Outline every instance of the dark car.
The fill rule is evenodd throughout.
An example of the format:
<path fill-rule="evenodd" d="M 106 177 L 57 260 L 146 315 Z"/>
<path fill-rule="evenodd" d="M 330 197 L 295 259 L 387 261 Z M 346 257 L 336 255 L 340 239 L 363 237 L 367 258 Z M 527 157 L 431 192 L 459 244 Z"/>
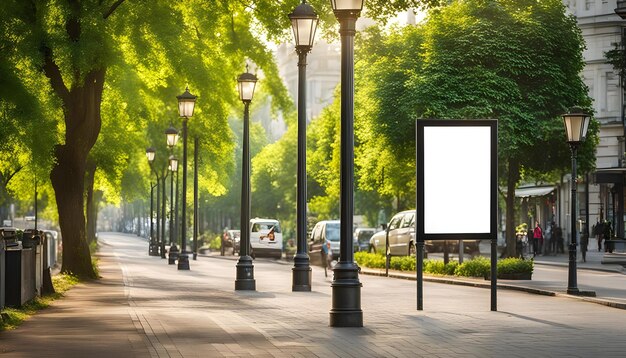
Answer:
<path fill-rule="evenodd" d="M 377 230 L 373 228 L 356 228 L 354 232 L 354 241 L 356 242 L 355 251 L 368 251 L 370 243 L 370 238 L 375 234 Z"/>
<path fill-rule="evenodd" d="M 222 236 L 221 254 L 222 256 L 225 254 L 226 248 L 232 248 L 233 255 L 239 254 L 240 248 L 240 230 L 226 230 Z"/>

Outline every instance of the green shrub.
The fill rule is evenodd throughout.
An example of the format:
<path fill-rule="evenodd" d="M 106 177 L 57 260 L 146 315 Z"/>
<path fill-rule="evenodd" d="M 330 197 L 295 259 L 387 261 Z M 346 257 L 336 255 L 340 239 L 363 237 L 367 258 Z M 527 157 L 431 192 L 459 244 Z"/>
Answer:
<path fill-rule="evenodd" d="M 507 258 L 498 261 L 497 266 L 497 270 L 498 274 L 523 273 L 532 273 L 533 271 L 534 261 L 530 260 L 524 260 L 517 258 Z"/>
<path fill-rule="evenodd" d="M 425 273 L 436 275 L 452 275 L 466 277 L 488 277 L 490 273 L 490 259 L 480 256 L 460 264 L 456 261 L 452 261 L 446 264 L 441 260 L 424 260 L 423 269 Z M 506 273 L 533 273 L 533 260 L 527 261 L 516 258 L 508 258 L 498 261 L 497 269 L 499 274 Z M 381 253 L 355 252 L 355 260 L 359 266 L 372 268 L 385 269 L 385 256 Z M 404 271 L 415 271 L 416 263 L 414 256 L 392 256 L 390 262 L 390 269 Z"/>
<path fill-rule="evenodd" d="M 385 268 L 385 256 L 379 253 L 370 253 L 362 251 L 355 253 L 355 260 L 359 266 L 371 268 Z"/>
<path fill-rule="evenodd" d="M 456 276 L 469 277 L 485 277 L 489 274 L 490 270 L 490 262 L 487 258 L 479 256 L 471 260 L 467 261 L 457 266 L 454 273 Z"/>
<path fill-rule="evenodd" d="M 214 237 L 208 242 L 209 249 L 214 250 L 220 250 L 221 248 L 221 238 L 219 235 Z"/>
<path fill-rule="evenodd" d="M 441 260 L 425 260 L 423 266 L 423 271 L 427 273 L 439 275 L 444 275 L 445 273 L 445 266 L 443 261 Z"/>
<path fill-rule="evenodd" d="M 390 260 L 390 269 L 404 271 L 415 271 L 416 267 L 416 262 L 414 256 L 393 256 Z"/>

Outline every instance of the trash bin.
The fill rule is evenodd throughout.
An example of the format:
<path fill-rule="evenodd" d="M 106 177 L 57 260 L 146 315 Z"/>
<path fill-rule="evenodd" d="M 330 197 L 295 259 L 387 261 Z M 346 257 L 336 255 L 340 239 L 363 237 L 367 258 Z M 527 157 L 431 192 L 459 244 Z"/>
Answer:
<path fill-rule="evenodd" d="M 19 307 L 36 296 L 36 248 L 24 248 L 19 240 L 19 231 L 13 228 L 4 229 L 3 241 L 6 245 L 5 256 L 5 302 L 7 306 Z M 28 239 L 26 245 L 30 244 Z"/>
<path fill-rule="evenodd" d="M 43 250 L 45 238 L 42 231 L 37 230 L 33 229 L 24 230 L 22 238 L 22 245 L 24 249 L 30 249 L 34 250 L 35 254 L 35 290 L 37 295 L 41 296 L 42 294 L 43 281 L 44 261 L 44 250 Z"/>

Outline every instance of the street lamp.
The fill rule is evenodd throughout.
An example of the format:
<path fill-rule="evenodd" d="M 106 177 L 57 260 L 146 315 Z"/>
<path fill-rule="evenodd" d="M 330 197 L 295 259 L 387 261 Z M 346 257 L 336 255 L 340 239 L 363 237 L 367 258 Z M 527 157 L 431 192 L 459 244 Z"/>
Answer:
<path fill-rule="evenodd" d="M 151 193 L 150 216 L 150 229 L 149 252 L 150 256 L 159 256 L 159 251 L 157 243 L 158 239 L 154 235 L 153 217 L 154 209 L 154 188 L 157 187 L 157 196 L 159 195 L 158 190 L 158 182 L 159 184 L 158 173 L 157 176 L 157 184 L 155 185 L 150 184 L 151 186 Z M 151 169 L 152 171 L 152 164 L 155 158 L 156 151 L 154 147 L 150 147 L 146 149 L 146 155 Z M 157 230 L 158 228 L 158 219 L 157 221 Z"/>
<path fill-rule="evenodd" d="M 363 327 L 363 314 L 361 308 L 361 285 L 358 275 L 359 268 L 354 262 L 354 257 L 352 235 L 354 204 L 353 192 L 354 188 L 354 127 L 353 123 L 354 115 L 354 38 L 356 31 L 356 22 L 363 7 L 364 0 L 331 0 L 333 11 L 340 24 L 341 48 L 341 138 L 340 160 L 341 164 L 340 181 L 340 258 L 333 271 L 332 292 L 332 307 L 330 311 L 330 326 L 337 327 Z"/>
<path fill-rule="evenodd" d="M 576 258 L 577 254 L 576 249 L 577 242 L 576 238 L 577 200 L 576 192 L 577 162 L 577 150 L 579 145 L 585 140 L 590 119 L 589 115 L 583 112 L 581 108 L 573 107 L 568 114 L 562 114 L 564 122 L 565 129 L 567 137 L 567 141 L 570 146 L 572 156 L 571 197 L 571 222 L 570 233 L 571 237 L 569 247 L 569 263 L 567 294 L 579 295 L 580 292 L 577 286 Z"/>
<path fill-rule="evenodd" d="M 151 169 L 155 174 L 157 181 L 156 188 L 157 186 L 156 222 L 157 228 L 156 235 L 156 239 L 153 245 L 155 245 L 154 252 L 159 256 L 159 252 L 162 259 L 166 258 L 165 252 L 164 233 L 164 208 L 165 202 L 163 202 L 163 215 L 160 214 L 161 208 L 161 189 L 163 192 L 163 200 L 165 200 L 165 177 L 160 178 L 158 171 L 153 168 L 153 163 L 155 158 L 156 152 L 155 147 L 147 148 L 146 153 Z M 160 183 L 162 178 L 163 184 L 162 189 Z"/>
<path fill-rule="evenodd" d="M 298 81 L 298 153 L 297 176 L 297 215 L 296 219 L 297 225 L 296 233 L 297 239 L 297 252 L 294 258 L 292 285 L 292 291 L 311 291 L 311 271 L 309 259 L 307 252 L 307 228 L 306 205 L 307 201 L 306 150 L 306 62 L 307 54 L 311 51 L 318 22 L 318 17 L 313 8 L 304 1 L 289 15 L 292 24 L 298 57 L 298 68 L 299 72 Z"/>
<path fill-rule="evenodd" d="M 174 265 L 179 256 L 179 251 L 176 245 L 174 234 L 174 224 L 175 220 L 174 209 L 174 174 L 177 170 L 178 164 L 178 159 L 174 156 L 170 154 L 169 160 L 169 170 L 171 171 L 170 180 L 170 224 L 169 228 L 170 232 L 170 247 L 169 251 L 168 264 Z M 168 136 L 168 146 L 170 144 Z"/>
<path fill-rule="evenodd" d="M 183 163 L 182 196 L 181 203 L 182 207 L 181 220 L 181 253 L 179 254 L 178 265 L 178 270 L 189 270 L 189 261 L 186 249 L 186 193 L 187 171 L 187 119 L 192 116 L 195 108 L 195 103 L 197 96 L 192 95 L 189 91 L 187 87 L 184 93 L 178 96 L 179 114 L 183 119 L 182 123 L 183 139 Z"/>
<path fill-rule="evenodd" d="M 166 137 L 166 141 L 168 148 L 172 149 L 177 143 L 179 138 L 178 133 L 178 131 L 170 123 L 170 127 L 165 130 Z"/>
<path fill-rule="evenodd" d="M 249 106 L 252 100 L 257 80 L 256 76 L 248 72 L 248 65 L 245 72 L 238 77 L 238 87 L 240 98 L 244 104 L 243 142 L 242 167 L 241 213 L 240 220 L 241 229 L 240 232 L 240 246 L 239 259 L 236 265 L 236 273 L 235 290 L 255 290 L 254 268 L 250 254 L 250 230 L 249 226 L 250 218 L 250 160 L 249 137 Z"/>

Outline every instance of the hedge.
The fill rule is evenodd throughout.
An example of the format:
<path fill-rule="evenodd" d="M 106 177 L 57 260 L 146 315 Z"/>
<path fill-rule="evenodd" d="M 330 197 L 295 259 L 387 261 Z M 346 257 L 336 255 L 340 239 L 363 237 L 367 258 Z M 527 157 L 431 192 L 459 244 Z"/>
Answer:
<path fill-rule="evenodd" d="M 446 264 L 441 260 L 424 260 L 423 269 L 425 273 L 437 275 L 450 275 L 466 277 L 487 277 L 490 272 L 490 259 L 480 256 L 470 260 L 466 261 L 460 264 L 454 260 Z M 517 258 L 506 258 L 498 261 L 497 268 L 499 274 L 522 273 L 532 273 L 534 261 L 530 260 L 524 260 Z M 385 269 L 385 256 L 380 253 L 356 252 L 354 257 L 357 264 L 364 267 L 381 269 Z M 415 271 L 416 265 L 416 261 L 414 256 L 392 256 L 390 262 L 390 269 L 402 271 Z"/>

